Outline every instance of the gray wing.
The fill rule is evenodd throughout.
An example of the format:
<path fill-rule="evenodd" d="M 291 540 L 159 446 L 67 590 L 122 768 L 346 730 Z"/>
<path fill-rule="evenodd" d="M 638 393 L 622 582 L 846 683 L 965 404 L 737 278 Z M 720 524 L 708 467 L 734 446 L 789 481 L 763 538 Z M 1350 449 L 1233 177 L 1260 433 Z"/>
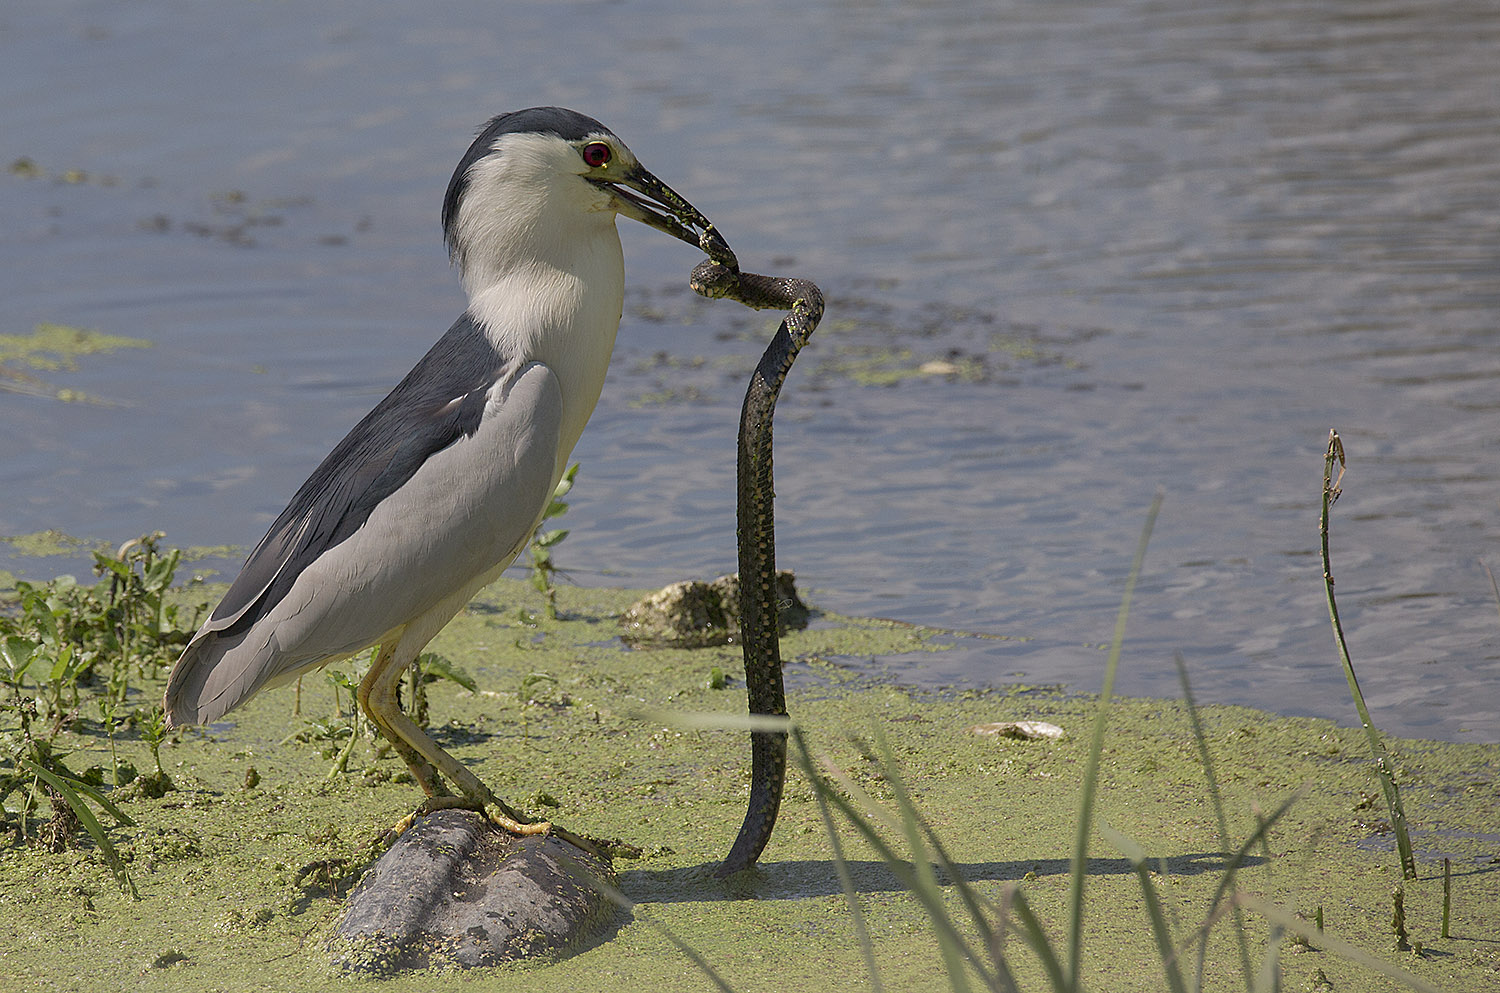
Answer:
<path fill-rule="evenodd" d="M 173 724 L 211 720 L 285 673 L 361 649 L 442 597 L 433 582 L 459 584 L 515 552 L 510 547 L 526 539 L 554 483 L 560 395 L 549 370 L 502 357 L 466 314 L 320 464 L 249 556 L 239 576 L 175 665 L 166 690 L 167 715 Z"/>
<path fill-rule="evenodd" d="M 252 551 L 222 602 L 214 610 L 206 627 L 229 634 L 253 622 L 282 597 L 300 572 L 328 548 L 341 542 L 365 522 L 373 508 L 408 480 L 427 457 L 475 431 L 482 417 L 487 390 L 501 377 L 506 363 L 467 313 L 426 354 L 394 390 L 348 433 L 310 476 Z"/>

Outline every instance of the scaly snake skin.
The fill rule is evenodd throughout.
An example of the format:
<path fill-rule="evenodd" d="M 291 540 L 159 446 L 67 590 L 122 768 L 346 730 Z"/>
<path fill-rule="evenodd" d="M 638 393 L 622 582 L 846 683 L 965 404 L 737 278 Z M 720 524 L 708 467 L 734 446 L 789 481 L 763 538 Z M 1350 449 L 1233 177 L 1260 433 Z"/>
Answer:
<path fill-rule="evenodd" d="M 689 284 L 705 297 L 733 299 L 755 309 L 789 309 L 751 378 L 742 408 L 737 467 L 737 517 L 740 588 L 740 624 L 750 714 L 786 716 L 780 654 L 776 586 L 772 420 L 779 392 L 797 354 L 810 337 L 824 313 L 823 293 L 810 281 L 739 272 L 736 261 L 722 240 L 704 233 L 704 247 L 711 257 L 693 270 Z M 716 874 L 723 877 L 752 866 L 765 847 L 775 825 L 786 777 L 786 733 L 755 731 L 751 733 L 752 751 L 751 792 L 746 816 L 734 844 Z"/>

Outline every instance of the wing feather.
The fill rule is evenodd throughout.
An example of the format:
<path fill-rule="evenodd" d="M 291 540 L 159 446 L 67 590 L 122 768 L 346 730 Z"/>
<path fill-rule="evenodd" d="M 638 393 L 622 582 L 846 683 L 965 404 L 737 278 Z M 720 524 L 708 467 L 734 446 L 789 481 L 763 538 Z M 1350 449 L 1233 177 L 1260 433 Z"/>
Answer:
<path fill-rule="evenodd" d="M 214 610 L 204 630 L 232 634 L 251 624 L 279 602 L 306 566 L 358 529 L 377 505 L 410 478 L 428 457 L 478 429 L 489 389 L 516 363 L 499 354 L 467 313 L 434 345 L 397 387 L 348 433 L 303 484 L 249 556 L 223 600 Z"/>
<path fill-rule="evenodd" d="M 340 631 L 330 631 L 317 645 L 285 651 L 301 639 L 310 618 L 298 616 L 315 596 L 324 610 L 339 597 L 343 577 L 331 579 L 321 574 L 331 568 L 345 570 L 362 554 L 354 543 L 339 550 L 377 512 L 391 514 L 381 506 L 428 464 L 444 464 L 441 454 L 475 435 L 489 416 L 514 427 L 527 421 L 524 412 L 507 413 L 497 407 L 496 387 L 514 379 L 526 366 L 519 360 L 499 354 L 470 316 L 466 314 L 436 343 L 400 384 L 346 435 L 305 482 L 248 557 L 238 577 L 172 669 L 165 695 L 168 718 L 173 725 L 215 719 L 266 683 L 338 656 Z M 522 441 L 529 464 L 548 468 L 555 459 L 555 430 Z M 361 630 L 347 637 L 367 643 L 384 632 L 367 630 L 371 620 L 341 604 L 343 621 L 327 623 Z M 300 577 L 322 559 L 316 593 L 306 584 L 295 596 L 309 603 L 285 603 Z M 487 497 L 496 497 L 495 482 L 472 480 Z M 531 507 L 504 511 L 513 517 L 533 515 Z M 521 503 L 535 503 L 532 493 L 515 493 Z M 342 655 L 363 646 L 348 644 Z"/>

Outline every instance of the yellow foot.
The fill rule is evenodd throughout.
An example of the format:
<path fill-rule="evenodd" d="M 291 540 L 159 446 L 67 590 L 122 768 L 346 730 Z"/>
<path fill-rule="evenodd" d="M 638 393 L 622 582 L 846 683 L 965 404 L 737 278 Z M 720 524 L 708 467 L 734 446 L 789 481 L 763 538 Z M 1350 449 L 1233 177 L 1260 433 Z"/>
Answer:
<path fill-rule="evenodd" d="M 380 843 L 387 847 L 393 844 L 399 838 L 415 823 L 420 811 L 414 811 L 400 819 L 386 831 L 380 839 Z"/>
<path fill-rule="evenodd" d="M 553 830 L 553 826 L 549 821 L 523 822 L 501 809 L 490 809 L 486 807 L 484 812 L 491 823 L 508 832 L 520 836 L 531 836 L 547 834 Z"/>
<path fill-rule="evenodd" d="M 413 811 L 403 817 L 385 833 L 385 841 L 392 842 L 403 834 L 419 819 L 438 810 L 447 809 L 468 809 L 483 812 L 483 803 L 464 797 L 444 794 L 429 796 Z"/>
<path fill-rule="evenodd" d="M 451 809 L 465 809 L 483 813 L 492 824 L 512 834 L 520 836 L 529 836 L 546 834 L 552 830 L 552 825 L 547 821 L 535 822 L 522 821 L 505 805 L 496 801 L 489 803 L 482 799 L 463 796 L 437 795 L 426 798 L 415 810 L 398 821 L 386 835 L 393 840 L 405 832 L 419 819 L 438 810 Z"/>
<path fill-rule="evenodd" d="M 616 839 L 598 839 L 580 835 L 547 821 L 529 822 L 519 820 L 507 806 L 500 802 L 487 803 L 479 799 L 460 796 L 431 796 L 389 830 L 384 839 L 388 846 L 423 816 L 441 809 L 467 809 L 483 813 L 490 822 L 502 830 L 514 835 L 524 837 L 550 834 L 581 849 L 604 858 L 618 858 L 637 859 L 643 856 L 640 848 Z"/>

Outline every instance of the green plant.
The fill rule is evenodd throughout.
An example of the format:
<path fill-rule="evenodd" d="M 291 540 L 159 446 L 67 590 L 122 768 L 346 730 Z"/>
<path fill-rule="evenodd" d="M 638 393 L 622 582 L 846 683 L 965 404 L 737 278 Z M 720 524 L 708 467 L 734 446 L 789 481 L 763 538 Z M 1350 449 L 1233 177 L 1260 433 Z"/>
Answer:
<path fill-rule="evenodd" d="M 1160 499 L 1149 513 L 1122 600 L 1083 777 L 1064 915 L 1070 926 L 1062 939 L 1050 935 L 1027 897 L 1025 880 L 1004 885 L 996 899 L 968 882 L 906 788 L 892 751 L 876 736 L 875 776 L 893 796 L 889 807 L 873 799 L 854 778 L 829 760 L 816 757 L 803 731 L 787 718 L 648 714 L 652 721 L 666 719 L 690 726 L 789 733 L 794 761 L 811 785 L 873 991 L 884 989 L 841 836 L 841 823 L 872 849 L 925 910 L 952 990 L 1019 993 L 1021 986 L 1013 966 L 1017 943 L 1034 958 L 1052 993 L 1078 993 L 1084 986 L 1080 969 L 1089 835 L 1097 828 L 1131 863 L 1140 887 L 1147 920 L 1163 973 L 1164 988 L 1176 993 L 1203 993 L 1210 933 L 1231 915 L 1242 947 L 1241 974 L 1248 991 L 1264 993 L 1281 989 L 1281 941 L 1290 933 L 1311 947 L 1344 957 L 1424 993 L 1439 993 L 1434 986 L 1324 931 L 1321 919 L 1310 923 L 1238 887 L 1238 874 L 1247 859 L 1303 794 L 1294 794 L 1269 813 L 1258 816 L 1256 830 L 1228 852 L 1227 825 L 1206 738 L 1183 673 L 1182 678 L 1193 731 L 1226 848 L 1225 868 L 1200 924 L 1179 937 L 1168 918 L 1144 849 L 1136 841 L 1096 820 L 1092 803 L 1098 784 L 1109 694 L 1122 643 L 1130 600 Z M 615 892 L 610 897 L 662 932 L 724 991 L 733 989 L 692 947 Z M 1267 922 L 1271 933 L 1258 964 L 1251 961 L 1240 912 L 1252 912 Z M 1195 943 L 1198 947 L 1196 969 L 1183 966 Z M 944 885 L 952 890 L 962 910 L 952 910 Z M 939 869 L 951 882 L 940 885 Z"/>
<path fill-rule="evenodd" d="M 179 623 L 180 606 L 169 599 L 169 593 L 181 555 L 180 549 L 161 550 L 160 543 L 165 534 L 158 531 L 123 544 L 114 556 L 99 552 L 94 553 L 96 573 L 109 579 L 109 590 L 105 600 L 107 617 L 112 626 L 122 660 L 144 675 L 156 675 L 160 668 L 171 664 L 197 623 L 196 615 L 187 625 Z"/>
<path fill-rule="evenodd" d="M 354 746 L 360 738 L 362 721 L 357 695 L 359 681 L 339 670 L 333 670 L 326 674 L 327 681 L 333 686 L 335 695 L 335 715 L 325 725 L 329 737 L 335 740 L 342 738 L 347 739 L 343 748 L 338 751 L 327 778 L 332 779 L 348 772 L 348 765 Z M 347 691 L 350 698 L 349 716 L 345 722 L 339 699 L 339 689 Z"/>
<path fill-rule="evenodd" d="M 363 674 L 368 668 L 368 662 L 363 662 L 351 674 L 337 669 L 325 671 L 324 676 L 334 693 L 334 713 L 322 718 L 305 718 L 299 728 L 283 738 L 281 742 L 323 743 L 322 754 L 333 762 L 326 778 L 333 779 L 348 773 L 354 750 L 360 739 L 378 744 L 377 755 L 383 755 L 388 746 L 380 745 L 383 737 L 377 725 L 365 718 L 358 701 L 358 691 Z M 414 722 L 424 726 L 428 723 L 427 684 L 440 679 L 450 680 L 471 692 L 477 692 L 477 683 L 471 675 L 444 656 L 431 652 L 423 654 L 410 666 L 406 675 L 407 700 L 403 707 Z M 347 708 L 344 702 L 347 693 Z"/>
<path fill-rule="evenodd" d="M 546 594 L 546 611 L 549 618 L 556 620 L 556 592 L 554 577 L 557 571 L 552 560 L 552 549 L 567 537 L 570 531 L 563 529 L 541 530 L 540 524 L 528 547 L 531 563 L 532 582 L 538 591 Z M 552 498 L 542 516 L 541 524 L 566 513 L 569 507 L 563 498 L 571 491 L 579 466 L 575 462 L 565 472 L 557 485 Z"/>
<path fill-rule="evenodd" d="M 29 836 L 28 819 L 44 798 L 52 809 L 54 823 L 80 823 L 95 843 L 121 890 L 137 900 L 141 897 L 123 861 L 91 807 L 91 803 L 114 819 L 117 826 L 133 826 L 135 822 L 121 811 L 97 788 L 71 772 L 48 744 L 23 733 L 0 734 L 0 812 L 5 811 L 5 802 L 12 794 L 20 793 L 22 798 L 15 831 L 19 840 Z M 53 843 L 66 842 L 66 837 L 53 837 Z"/>
<path fill-rule="evenodd" d="M 98 785 L 104 777 L 97 771 L 83 777 L 71 771 L 53 744 L 64 728 L 79 718 L 85 698 L 93 698 L 110 747 L 112 785 L 119 786 L 131 776 L 129 765 L 120 761 L 114 744 L 121 728 L 137 726 L 153 754 L 157 770 L 142 787 L 155 796 L 173 787 L 161 764 L 160 748 L 167 735 L 160 707 L 140 705 L 136 683 L 155 678 L 175 657 L 197 623 L 197 612 L 186 609 L 169 593 L 181 552 L 160 549 L 160 531 L 123 544 L 116 553 L 94 553 L 99 582 L 89 589 L 67 575 L 46 583 L 17 582 L 14 609 L 0 615 L 0 800 L 20 796 L 13 832 L 18 840 L 33 839 L 32 816 L 45 800 L 53 817 L 35 838 L 57 847 L 80 825 L 89 835 L 123 891 L 136 896 L 135 886 L 95 810 L 126 826 L 135 823 L 112 803 Z"/>
<path fill-rule="evenodd" d="M 426 688 L 428 683 L 441 679 L 445 679 L 455 683 L 471 693 L 478 693 L 478 684 L 470 674 L 443 655 L 431 652 L 424 652 L 413 662 L 408 671 L 408 686 L 410 701 L 407 705 L 408 715 L 420 726 L 426 727 L 429 722 L 429 708 Z"/>
<path fill-rule="evenodd" d="M 110 749 L 111 765 L 111 784 L 116 787 L 124 785 L 121 774 L 122 770 L 116 747 L 116 731 L 119 726 L 119 705 L 117 701 L 102 697 L 97 700 L 101 723 L 105 729 Z"/>
<path fill-rule="evenodd" d="M 190 612 L 168 595 L 181 552 L 160 550 L 160 531 L 123 544 L 115 555 L 95 551 L 95 571 L 103 578 L 92 588 L 83 587 L 67 575 L 41 585 L 19 580 L 16 585 L 17 611 L 0 616 L 0 656 L 6 667 L 1 679 L 14 705 L 27 697 L 36 701 L 35 715 L 51 722 L 50 738 L 76 715 L 83 687 L 120 707 L 127 703 L 134 680 L 154 678 L 175 659 L 196 626 L 201 608 Z M 133 721 L 134 713 L 116 713 L 121 724 Z"/>
<path fill-rule="evenodd" d="M 1331 430 L 1325 457 L 1320 525 L 1321 549 L 1325 592 L 1337 650 L 1375 765 L 1394 830 L 1403 879 L 1416 879 L 1417 875 L 1404 810 L 1390 757 L 1379 734 L 1373 724 L 1358 683 L 1343 631 L 1335 597 L 1329 550 L 1329 516 L 1331 507 L 1341 494 L 1340 486 L 1346 466 L 1343 447 L 1338 433 Z M 1332 470 L 1336 459 L 1340 467 L 1337 480 L 1333 479 Z"/>

